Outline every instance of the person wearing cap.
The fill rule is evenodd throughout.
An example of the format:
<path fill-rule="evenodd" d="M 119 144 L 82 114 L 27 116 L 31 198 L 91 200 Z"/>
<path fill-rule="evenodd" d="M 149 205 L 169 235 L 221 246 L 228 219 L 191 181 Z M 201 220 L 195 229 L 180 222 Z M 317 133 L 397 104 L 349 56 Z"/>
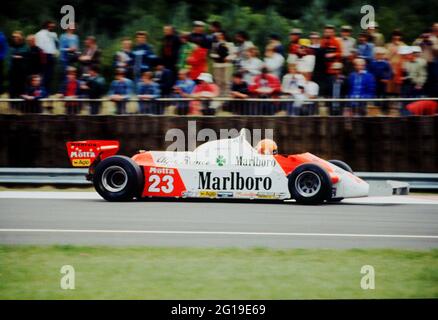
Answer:
<path fill-rule="evenodd" d="M 331 65 L 332 70 L 331 74 L 328 79 L 328 92 L 327 96 L 330 98 L 337 99 L 344 98 L 347 94 L 347 79 L 343 73 L 343 64 L 340 62 L 336 62 Z M 330 102 L 329 105 L 329 111 L 330 115 L 334 116 L 338 116 L 343 114 L 343 110 L 344 102 Z"/>
<path fill-rule="evenodd" d="M 418 97 L 424 94 L 423 89 L 425 83 L 427 78 L 427 65 L 426 61 L 422 58 L 420 58 L 415 55 L 411 46 L 401 46 L 399 52 L 403 59 L 402 69 L 403 69 L 401 93 L 402 97 Z"/>
<path fill-rule="evenodd" d="M 383 98 L 387 97 L 387 88 L 388 82 L 392 79 L 393 75 L 392 69 L 389 63 L 386 59 L 387 50 L 382 47 L 377 47 L 375 50 L 375 58 L 371 62 L 368 68 L 369 72 L 375 77 L 376 83 L 376 98 Z M 380 102 L 376 102 L 376 106 L 381 106 L 384 113 L 388 112 L 389 105 L 386 103 L 381 104 Z"/>
<path fill-rule="evenodd" d="M 303 73 L 311 73 L 314 71 L 315 63 L 315 56 L 312 49 L 310 49 L 310 39 L 300 39 L 299 44 L 299 48 L 295 54 L 289 54 L 287 60 L 287 64 L 295 64 L 298 72 Z"/>
<path fill-rule="evenodd" d="M 211 98 L 218 97 L 220 93 L 219 87 L 213 82 L 213 78 L 211 74 L 203 72 L 196 79 L 198 83 L 195 87 L 191 96 L 194 98 Z M 212 102 L 208 100 L 197 101 L 195 100 L 190 102 L 190 114 L 198 114 L 202 113 L 204 115 L 214 115 L 216 111 L 216 105 Z"/>
<path fill-rule="evenodd" d="M 289 40 L 290 40 L 288 48 L 288 53 L 291 54 L 296 54 L 297 51 L 299 46 L 299 41 L 302 33 L 301 29 L 297 28 L 293 28 L 290 33 L 289 36 Z"/>
<path fill-rule="evenodd" d="M 388 83 L 388 87 L 387 89 L 389 94 L 399 95 L 401 87 L 402 81 L 402 59 L 399 53 L 399 47 L 406 46 L 402 39 L 402 34 L 400 30 L 396 29 L 392 32 L 391 43 L 386 44 L 385 48 L 387 49 L 387 57 L 393 71 L 393 77 Z"/>
<path fill-rule="evenodd" d="M 343 62 L 351 56 L 352 52 L 352 51 L 356 46 L 356 39 L 350 35 L 352 35 L 352 27 L 348 25 L 345 25 L 341 27 L 340 35 L 341 35 L 340 39 L 342 44 L 342 54 Z"/>
<path fill-rule="evenodd" d="M 112 81 L 108 94 L 110 100 L 116 104 L 116 114 L 126 114 L 126 105 L 128 100 L 130 99 L 134 92 L 134 87 L 133 82 L 129 79 L 125 77 L 125 70 L 121 68 L 117 68 L 115 75 L 115 80 Z"/>
<path fill-rule="evenodd" d="M 324 33 L 323 38 L 321 42 L 321 48 L 325 50 L 325 55 L 326 73 L 328 74 L 332 73 L 331 64 L 335 62 L 340 62 L 342 55 L 342 45 L 340 41 L 335 36 L 335 27 L 332 25 L 326 25 L 324 28 Z"/>
<path fill-rule="evenodd" d="M 194 21 L 193 24 L 193 28 L 191 33 L 189 39 L 191 42 L 195 43 L 201 47 L 206 49 L 210 49 L 211 47 L 211 43 L 206 33 L 205 32 L 205 26 L 206 26 L 205 22 L 201 21 Z"/>
<path fill-rule="evenodd" d="M 378 31 L 379 26 L 377 22 L 375 21 L 370 21 L 368 25 L 367 32 L 370 37 L 370 42 L 371 42 L 376 46 L 377 46 L 381 47 L 385 45 L 385 38 L 383 34 Z"/>
<path fill-rule="evenodd" d="M 348 80 L 348 94 L 349 98 L 356 99 L 375 98 L 375 80 L 373 75 L 366 70 L 366 63 L 364 59 L 358 58 L 354 60 L 355 71 L 349 75 Z M 351 105 L 353 114 L 358 115 L 367 115 L 367 106 L 366 102 L 352 102 Z"/>
<path fill-rule="evenodd" d="M 367 66 L 370 64 L 374 56 L 374 44 L 370 42 L 369 41 L 369 36 L 367 33 L 363 32 L 361 33 L 360 33 L 358 37 L 357 52 L 357 57 L 363 59 L 367 62 Z"/>

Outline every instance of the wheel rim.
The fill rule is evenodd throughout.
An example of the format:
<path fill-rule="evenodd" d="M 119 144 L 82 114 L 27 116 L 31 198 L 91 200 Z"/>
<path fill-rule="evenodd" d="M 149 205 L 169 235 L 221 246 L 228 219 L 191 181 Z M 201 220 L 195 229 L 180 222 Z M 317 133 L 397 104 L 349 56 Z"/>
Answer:
<path fill-rule="evenodd" d="M 304 171 L 298 175 L 295 181 L 295 187 L 297 191 L 302 197 L 306 197 L 306 198 L 314 196 L 318 193 L 321 188 L 321 180 L 319 176 L 319 175 L 314 172 L 310 171 Z"/>
<path fill-rule="evenodd" d="M 107 191 L 112 192 L 118 192 L 124 189 L 127 184 L 128 180 L 128 177 L 126 172 L 122 167 L 118 166 L 110 166 L 104 170 L 101 180 L 103 186 Z"/>

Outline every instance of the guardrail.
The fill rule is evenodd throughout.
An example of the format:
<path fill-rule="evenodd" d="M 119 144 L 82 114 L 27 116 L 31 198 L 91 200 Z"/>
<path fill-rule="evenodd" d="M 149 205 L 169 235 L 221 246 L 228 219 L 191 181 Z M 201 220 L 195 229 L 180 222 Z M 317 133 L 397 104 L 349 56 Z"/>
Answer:
<path fill-rule="evenodd" d="M 41 185 L 47 184 L 60 185 L 89 185 L 92 183 L 86 180 L 85 175 L 88 169 L 66 168 L 0 168 L 0 184 L 18 184 Z M 413 190 L 438 191 L 438 173 L 407 173 L 385 172 L 355 172 L 358 176 L 367 181 L 399 181 L 409 183 L 409 189 Z"/>

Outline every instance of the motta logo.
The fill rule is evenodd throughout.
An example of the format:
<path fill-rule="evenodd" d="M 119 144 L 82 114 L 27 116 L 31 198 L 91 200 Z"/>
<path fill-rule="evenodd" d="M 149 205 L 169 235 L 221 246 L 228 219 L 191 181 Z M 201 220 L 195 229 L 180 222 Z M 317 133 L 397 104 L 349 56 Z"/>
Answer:
<path fill-rule="evenodd" d="M 263 190 L 270 190 L 272 187 L 272 179 L 269 177 L 254 177 L 250 176 L 246 177 L 241 176 L 239 172 L 230 172 L 229 176 L 218 177 L 216 176 L 212 176 L 212 172 L 199 172 L 198 189 L 211 190 L 256 190 L 254 191 Z"/>
<path fill-rule="evenodd" d="M 79 150 L 77 151 L 72 151 L 70 154 L 70 158 L 94 158 L 96 157 L 95 152 L 91 151 L 83 151 Z"/>

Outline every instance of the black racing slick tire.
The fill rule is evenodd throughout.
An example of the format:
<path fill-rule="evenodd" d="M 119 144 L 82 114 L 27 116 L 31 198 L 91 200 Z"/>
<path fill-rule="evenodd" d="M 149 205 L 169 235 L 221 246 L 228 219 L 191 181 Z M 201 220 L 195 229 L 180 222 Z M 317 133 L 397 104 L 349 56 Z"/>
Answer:
<path fill-rule="evenodd" d="M 296 200 L 298 204 L 315 205 L 320 204 L 331 198 L 332 186 L 331 180 L 327 172 L 321 167 L 315 164 L 307 163 L 299 166 L 289 175 L 288 182 L 289 191 L 292 198 Z"/>
<path fill-rule="evenodd" d="M 351 167 L 346 163 L 340 160 L 328 160 L 328 162 L 335 165 L 348 172 L 353 173 L 353 171 Z"/>
<path fill-rule="evenodd" d="M 93 183 L 96 190 L 105 200 L 112 201 L 128 201 L 140 196 L 144 183 L 143 173 L 139 165 L 130 158 L 129 157 L 116 155 L 107 158 L 103 160 L 96 166 L 94 175 L 93 176 Z"/>

